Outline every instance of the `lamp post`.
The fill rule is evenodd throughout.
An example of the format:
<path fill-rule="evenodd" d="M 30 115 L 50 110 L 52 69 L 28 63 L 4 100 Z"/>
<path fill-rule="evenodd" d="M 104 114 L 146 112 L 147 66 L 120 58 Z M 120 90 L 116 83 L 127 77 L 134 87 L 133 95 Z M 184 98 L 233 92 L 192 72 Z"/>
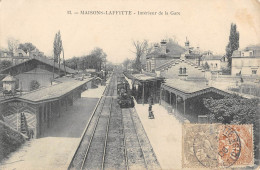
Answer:
<path fill-rule="evenodd" d="M 104 63 L 104 75 L 105 73 L 104 77 L 105 76 L 104 78 L 106 82 L 106 58 L 103 58 L 102 60 Z"/>

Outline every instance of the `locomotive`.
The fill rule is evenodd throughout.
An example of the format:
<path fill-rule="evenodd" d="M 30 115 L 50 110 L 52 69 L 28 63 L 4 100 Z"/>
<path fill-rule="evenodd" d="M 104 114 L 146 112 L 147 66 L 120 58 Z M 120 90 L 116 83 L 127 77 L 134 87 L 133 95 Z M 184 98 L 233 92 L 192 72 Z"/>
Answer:
<path fill-rule="evenodd" d="M 120 106 L 120 108 L 133 108 L 135 104 L 134 105 L 134 100 L 132 96 L 131 97 L 131 92 L 129 84 L 127 80 L 123 77 L 118 77 L 117 88 L 118 99 L 118 103 Z"/>

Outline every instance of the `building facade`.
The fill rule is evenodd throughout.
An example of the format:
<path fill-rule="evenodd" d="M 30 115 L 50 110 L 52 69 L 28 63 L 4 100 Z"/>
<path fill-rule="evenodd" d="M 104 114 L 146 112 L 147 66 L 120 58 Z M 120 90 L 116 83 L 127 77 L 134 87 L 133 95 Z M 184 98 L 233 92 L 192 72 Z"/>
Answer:
<path fill-rule="evenodd" d="M 220 55 L 215 55 L 211 54 L 209 55 L 202 55 L 201 64 L 204 68 L 205 68 L 207 64 L 209 68 L 208 69 L 212 72 L 220 73 L 222 72 L 222 68 L 227 68 L 228 64 L 227 59 L 225 55 L 224 56 Z"/>
<path fill-rule="evenodd" d="M 31 59 L 30 59 L 1 71 L 0 73 L 7 76 L 10 75 L 15 77 L 19 82 L 19 89 L 22 91 L 30 91 L 31 89 L 31 84 L 33 81 L 37 81 L 40 85 L 40 87 L 47 87 L 52 85 L 52 82 L 54 78 L 59 77 L 59 75 L 72 74 L 76 73 L 76 71 L 67 67 L 64 67 L 61 63 L 60 72 L 59 70 L 58 63 L 54 64 L 56 65 L 54 67 L 53 61 L 40 57 L 36 57 Z"/>
<path fill-rule="evenodd" d="M 232 61 L 231 74 L 234 75 L 253 76 L 260 76 L 260 49 L 258 48 L 256 49 L 252 49 L 238 50 L 233 53 L 232 57 Z"/>
<path fill-rule="evenodd" d="M 73 105 L 73 102 L 77 99 L 81 97 L 81 93 L 86 89 L 91 88 L 91 86 L 93 77 L 83 81 L 78 81 L 71 78 L 71 80 L 66 82 L 54 85 L 53 86 L 41 89 L 25 94 L 25 95 L 7 98 L 0 100 L 0 115 L 7 124 L 18 131 L 27 134 L 30 129 L 35 133 L 35 138 L 38 138 L 42 136 L 47 128 L 51 127 L 55 122 L 57 118 L 61 117 L 68 108 Z"/>
<path fill-rule="evenodd" d="M 178 79 L 187 80 L 202 81 L 206 81 L 205 74 L 205 70 L 201 67 L 195 64 L 188 60 L 182 59 L 174 59 L 170 61 L 161 66 L 156 69 L 156 73 L 163 77 L 167 79 Z"/>
<path fill-rule="evenodd" d="M 152 52 L 146 56 L 146 71 L 149 72 L 155 72 L 156 68 L 173 59 L 178 59 L 182 56 L 180 55 L 185 52 L 185 48 L 184 48 L 180 46 L 176 43 L 171 40 L 168 41 L 168 43 L 165 39 L 160 42 L 160 46 L 158 43 L 154 44 L 154 47 Z"/>

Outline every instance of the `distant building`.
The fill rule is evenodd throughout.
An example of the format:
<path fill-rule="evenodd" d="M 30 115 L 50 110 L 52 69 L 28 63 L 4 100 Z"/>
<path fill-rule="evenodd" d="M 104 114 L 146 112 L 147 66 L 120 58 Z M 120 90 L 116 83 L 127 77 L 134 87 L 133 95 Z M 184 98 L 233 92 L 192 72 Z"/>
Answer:
<path fill-rule="evenodd" d="M 166 40 L 162 40 L 160 43 L 160 46 L 158 43 L 154 45 L 154 49 L 151 53 L 146 56 L 146 71 L 149 72 L 154 72 L 157 67 L 173 59 L 177 59 L 181 57 L 181 54 L 185 52 L 185 49 L 176 43 L 172 41 L 167 42 Z"/>
<path fill-rule="evenodd" d="M 13 65 L 18 64 L 25 61 L 29 59 L 29 57 L 23 50 L 19 49 L 15 51 L 14 54 L 11 54 L 9 51 L 5 50 L 0 50 L 0 61 L 4 61 L 4 60 L 12 62 Z"/>
<path fill-rule="evenodd" d="M 253 76 L 260 76 L 260 46 L 254 46 L 252 47 L 247 47 L 246 49 L 242 50 L 238 50 L 233 52 L 232 59 L 232 63 L 231 74 L 234 75 Z"/>
<path fill-rule="evenodd" d="M 11 91 L 14 92 L 16 87 L 16 80 L 17 82 L 16 78 L 15 78 L 12 76 L 9 75 L 7 76 L 2 80 L 3 84 L 3 90 Z"/>
<path fill-rule="evenodd" d="M 159 47 L 159 44 L 155 44 L 154 47 L 154 51 L 147 55 L 147 62 L 146 71 L 149 72 L 154 72 L 157 70 L 165 64 L 169 62 L 172 62 L 172 60 L 181 59 L 180 61 L 185 60 L 190 62 L 198 66 L 200 66 L 201 54 L 199 47 L 198 46 L 195 50 L 194 47 L 190 47 L 190 43 L 186 38 L 185 47 L 181 47 L 181 46 L 172 41 L 167 42 L 166 40 L 162 40 Z"/>
<path fill-rule="evenodd" d="M 190 46 L 190 43 L 186 37 L 185 48 L 185 53 L 181 54 L 181 59 L 189 60 L 191 62 L 199 66 L 201 65 L 200 63 L 202 55 L 201 54 L 200 48 L 199 47 L 195 48 Z"/>
<path fill-rule="evenodd" d="M 40 52 L 36 47 L 35 49 L 29 52 L 29 56 L 30 58 L 37 57 L 45 57 L 43 52 Z"/>
<path fill-rule="evenodd" d="M 222 68 L 226 68 L 228 64 L 227 59 L 225 55 L 213 55 L 212 53 L 208 54 L 209 53 L 202 55 L 201 61 L 201 65 L 204 66 L 205 66 L 206 62 L 208 64 L 209 68 L 210 71 L 213 72 L 221 73 L 222 72 Z"/>
<path fill-rule="evenodd" d="M 44 53 L 39 51 L 39 50 L 35 48 L 35 49 L 27 53 L 26 53 L 21 49 L 16 49 L 13 54 L 7 50 L 0 50 L 0 61 L 7 60 L 7 61 L 11 61 L 13 64 L 14 65 L 21 63 L 35 57 L 43 57 L 47 58 L 44 55 Z"/>
<path fill-rule="evenodd" d="M 25 53 L 22 49 L 18 49 L 14 51 L 16 52 L 13 53 L 13 57 L 21 57 L 19 58 L 25 57 L 29 57 L 29 54 Z"/>
<path fill-rule="evenodd" d="M 55 63 L 55 68 L 53 65 L 53 61 L 47 59 L 42 57 L 35 57 L 18 64 L 10 67 L 1 71 L 0 74 L 9 75 L 14 76 L 19 82 L 19 89 L 23 91 L 30 91 L 30 86 L 32 81 L 36 80 L 40 85 L 42 87 L 50 86 L 52 82 L 53 76 L 53 70 L 54 72 L 54 78 L 59 77 L 59 70 L 58 63 Z M 64 67 L 62 63 L 60 67 L 61 71 L 61 75 L 64 75 L 65 73 L 70 74 L 74 74 L 75 72 L 76 71 L 67 67 L 66 66 L 64 70 Z"/>

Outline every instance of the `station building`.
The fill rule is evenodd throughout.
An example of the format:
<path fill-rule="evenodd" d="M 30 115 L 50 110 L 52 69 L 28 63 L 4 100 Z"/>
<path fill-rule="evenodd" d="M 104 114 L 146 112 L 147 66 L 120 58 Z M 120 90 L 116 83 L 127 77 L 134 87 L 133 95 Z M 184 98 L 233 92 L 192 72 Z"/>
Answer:
<path fill-rule="evenodd" d="M 40 87 L 46 87 L 51 86 L 54 79 L 60 76 L 61 75 L 70 74 L 74 74 L 77 72 L 76 71 L 70 68 L 66 67 L 65 68 L 63 64 L 60 65 L 60 70 L 57 62 L 54 63 L 53 60 L 49 60 L 48 58 L 34 56 L 34 57 L 15 65 L 5 69 L 0 72 L 0 74 L 6 76 L 10 75 L 17 79 L 17 83 L 18 89 L 21 91 L 29 91 L 31 90 L 30 86 L 33 81 L 37 81 L 39 83 Z"/>
<path fill-rule="evenodd" d="M 75 100 L 81 97 L 81 93 L 85 90 L 91 87 L 92 82 L 92 78 L 85 79 L 81 81 L 69 78 L 71 80 L 64 81 L 60 83 L 47 87 L 32 91 L 24 95 L 7 98 L 0 100 L 0 119 L 1 119 L 8 124 L 13 128 L 23 133 L 23 131 L 27 133 L 32 130 L 33 130 L 35 137 L 38 138 L 43 135 L 45 130 L 53 125 L 56 119 L 63 115 L 65 110 L 72 106 Z"/>
<path fill-rule="evenodd" d="M 208 119 L 206 115 L 208 111 L 203 103 L 203 99 L 212 97 L 214 99 L 221 99 L 232 94 L 225 91 L 209 86 L 204 82 L 200 82 L 188 81 L 177 79 L 166 80 L 161 86 L 160 99 L 160 104 L 167 109 L 169 113 L 173 113 L 184 121 L 185 119 L 193 123 L 208 123 Z"/>

